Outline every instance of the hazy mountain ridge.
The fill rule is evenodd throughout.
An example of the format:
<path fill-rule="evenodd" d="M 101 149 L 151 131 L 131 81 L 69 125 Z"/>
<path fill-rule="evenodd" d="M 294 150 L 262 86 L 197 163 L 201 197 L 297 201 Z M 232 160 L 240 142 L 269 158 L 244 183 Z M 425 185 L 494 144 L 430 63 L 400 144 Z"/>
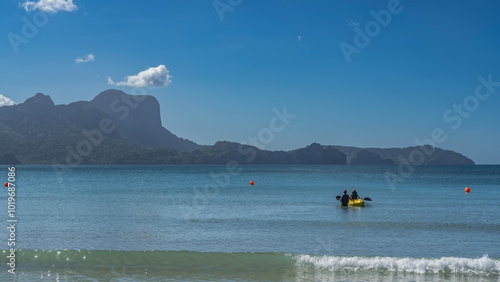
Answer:
<path fill-rule="evenodd" d="M 203 146 L 176 136 L 162 126 L 160 115 L 160 105 L 154 96 L 138 96 L 130 95 L 118 90 L 106 90 L 90 101 L 79 101 L 64 105 L 55 105 L 49 96 L 38 93 L 19 105 L 0 107 L 0 133 L 5 137 L 0 139 L 0 164 L 59 164 L 66 165 L 89 164 L 223 164 L 232 161 L 242 164 L 319 164 L 342 165 L 346 164 L 371 165 L 401 164 L 401 158 L 407 158 L 412 151 L 420 149 L 417 147 L 380 149 L 382 148 L 362 148 L 339 146 L 326 146 L 314 143 L 304 148 L 288 151 L 268 151 L 233 142 L 221 141 L 211 146 Z M 458 153 L 426 146 L 427 151 L 434 152 L 425 158 L 423 164 L 475 164 L 472 160 Z"/>
<path fill-rule="evenodd" d="M 401 148 L 363 148 L 344 146 L 332 146 L 347 155 L 347 164 L 379 165 L 388 164 L 404 164 L 410 161 L 409 158 L 411 154 L 415 154 L 415 159 L 411 161 L 419 163 L 422 161 L 418 156 L 423 156 L 423 160 L 422 165 L 475 165 L 474 161 L 459 153 L 450 150 L 446 150 L 428 145 L 423 146 L 417 146 Z M 414 152 L 422 152 L 416 154 Z M 360 159 L 360 154 L 362 155 Z"/>

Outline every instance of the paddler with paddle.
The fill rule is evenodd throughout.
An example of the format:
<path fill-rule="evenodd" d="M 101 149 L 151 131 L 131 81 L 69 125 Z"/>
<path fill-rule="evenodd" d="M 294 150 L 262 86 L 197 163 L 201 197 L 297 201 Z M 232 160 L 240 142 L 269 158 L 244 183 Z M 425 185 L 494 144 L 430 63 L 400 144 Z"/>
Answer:
<path fill-rule="evenodd" d="M 351 199 L 347 194 L 347 190 L 344 190 L 344 194 L 342 196 L 341 195 L 339 200 L 342 204 L 342 206 L 348 206 L 349 199 L 350 201 Z"/>

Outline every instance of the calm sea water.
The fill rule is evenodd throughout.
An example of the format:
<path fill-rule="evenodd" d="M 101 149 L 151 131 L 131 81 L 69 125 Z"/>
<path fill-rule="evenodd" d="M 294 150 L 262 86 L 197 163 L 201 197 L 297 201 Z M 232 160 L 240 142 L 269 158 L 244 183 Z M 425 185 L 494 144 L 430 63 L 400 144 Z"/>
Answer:
<path fill-rule="evenodd" d="M 312 281 L 404 280 L 421 281 L 500 281 L 500 166 L 421 166 L 405 176 L 403 181 L 392 187 L 386 180 L 387 172 L 398 174 L 398 167 L 348 166 L 249 166 L 232 167 L 207 165 L 187 166 L 104 166 L 80 166 L 58 174 L 49 166 L 17 166 L 17 177 L 17 264 L 15 280 L 83 281 L 190 280 L 221 281 L 225 280 Z M 341 207 L 334 197 L 355 188 L 362 197 L 374 199 L 361 208 Z M 5 263 L 0 272 L 0 280 L 7 281 L 14 279 Z M 8 234 L 7 228 L 0 228 L 0 239 L 6 251 Z M 3 225 L 7 226 L 7 195 L 5 190 L 1 197 L 5 212 Z M 466 195 L 464 187 L 470 187 L 472 192 Z M 7 168 L 1 167 L 6 179 Z"/>

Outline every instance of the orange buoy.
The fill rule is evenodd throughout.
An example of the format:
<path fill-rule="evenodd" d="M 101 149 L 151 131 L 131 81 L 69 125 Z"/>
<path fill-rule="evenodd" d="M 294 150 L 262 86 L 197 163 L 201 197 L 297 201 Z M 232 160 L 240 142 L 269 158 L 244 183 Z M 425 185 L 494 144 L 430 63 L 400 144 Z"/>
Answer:
<path fill-rule="evenodd" d="M 466 187 L 465 190 L 466 193 L 470 193 L 471 191 L 472 190 L 468 187 Z"/>
<path fill-rule="evenodd" d="M 9 187 L 7 186 L 9 185 L 6 181 L 4 185 L 5 187 Z"/>
<path fill-rule="evenodd" d="M 249 183 L 250 185 L 254 185 L 254 181 L 250 181 Z"/>

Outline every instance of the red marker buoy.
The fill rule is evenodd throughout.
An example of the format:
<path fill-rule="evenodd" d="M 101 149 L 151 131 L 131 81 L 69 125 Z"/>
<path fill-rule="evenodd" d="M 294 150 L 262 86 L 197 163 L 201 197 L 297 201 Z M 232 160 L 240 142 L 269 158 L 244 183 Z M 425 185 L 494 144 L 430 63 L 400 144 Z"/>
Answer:
<path fill-rule="evenodd" d="M 250 181 L 249 183 L 250 185 L 254 185 L 254 181 Z"/>
<path fill-rule="evenodd" d="M 468 187 L 466 187 L 465 190 L 466 193 L 470 193 L 471 191 L 472 190 Z"/>
<path fill-rule="evenodd" d="M 4 185 L 5 187 L 9 187 L 7 186 L 9 185 L 6 181 Z"/>

